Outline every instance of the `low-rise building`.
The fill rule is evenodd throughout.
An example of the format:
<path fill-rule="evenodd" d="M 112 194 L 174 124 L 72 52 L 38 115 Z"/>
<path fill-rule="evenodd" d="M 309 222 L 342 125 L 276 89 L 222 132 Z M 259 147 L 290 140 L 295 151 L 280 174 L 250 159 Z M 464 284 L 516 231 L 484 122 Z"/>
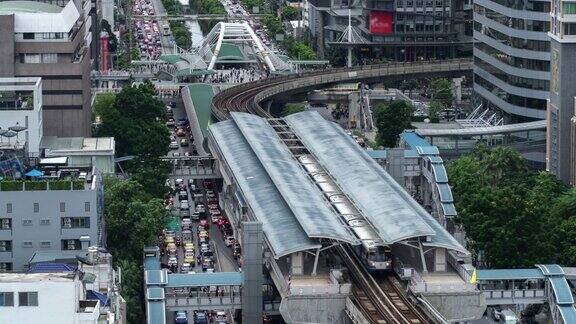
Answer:
<path fill-rule="evenodd" d="M 25 269 L 31 256 L 37 251 L 61 252 L 73 257 L 85 251 L 92 245 L 100 246 L 103 239 L 103 224 L 102 220 L 103 204 L 103 189 L 100 175 L 95 171 L 87 173 L 81 172 L 72 172 L 60 170 L 48 172 L 42 177 L 28 181 L 6 178 L 0 181 L 0 271 L 11 271 Z"/>

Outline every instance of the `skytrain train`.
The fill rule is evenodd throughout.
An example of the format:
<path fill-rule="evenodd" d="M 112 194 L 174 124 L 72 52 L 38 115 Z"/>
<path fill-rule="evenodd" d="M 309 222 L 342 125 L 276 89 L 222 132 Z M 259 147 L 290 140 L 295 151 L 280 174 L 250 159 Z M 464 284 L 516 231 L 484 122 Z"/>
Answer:
<path fill-rule="evenodd" d="M 332 179 L 323 169 L 313 156 L 309 155 L 303 155 L 299 157 L 299 161 L 334 208 L 362 244 L 353 245 L 353 251 L 359 258 L 367 269 L 372 272 L 384 271 L 392 269 L 392 255 L 390 247 L 383 242 L 371 225 L 363 217 L 359 211 Z"/>

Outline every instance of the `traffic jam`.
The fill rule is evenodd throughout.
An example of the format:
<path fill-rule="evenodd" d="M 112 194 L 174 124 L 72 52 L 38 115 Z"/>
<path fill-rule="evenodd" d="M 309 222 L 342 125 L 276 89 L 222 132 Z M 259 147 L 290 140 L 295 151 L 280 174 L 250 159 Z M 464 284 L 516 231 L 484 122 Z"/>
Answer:
<path fill-rule="evenodd" d="M 220 271 L 241 271 L 242 256 L 240 243 L 236 241 L 230 222 L 220 207 L 218 193 L 218 184 L 216 180 L 210 179 L 191 179 L 183 176 L 168 178 L 165 184 L 168 188 L 169 194 L 165 201 L 166 210 L 170 212 L 170 218 L 159 240 L 161 247 L 161 265 L 171 273 L 193 274 L 198 273 L 212 273 Z M 174 158 L 175 163 L 179 158 L 198 155 L 191 129 L 189 122 L 182 107 L 174 102 L 167 102 L 166 107 L 167 121 L 166 125 L 169 129 L 171 139 L 168 156 Z M 228 313 L 224 311 L 196 311 L 192 313 L 182 311 L 174 313 L 174 323 L 228 323 Z M 206 287 L 206 293 L 215 297 L 224 293 L 224 289 L 220 287 Z"/>
<path fill-rule="evenodd" d="M 134 19 L 135 37 L 137 43 L 141 54 L 141 58 L 147 60 L 157 60 L 162 53 L 162 44 L 161 42 L 162 32 L 159 27 L 158 21 L 156 19 L 150 20 Z M 152 16 L 156 14 L 151 0 L 135 0 L 133 8 L 133 15 Z"/>

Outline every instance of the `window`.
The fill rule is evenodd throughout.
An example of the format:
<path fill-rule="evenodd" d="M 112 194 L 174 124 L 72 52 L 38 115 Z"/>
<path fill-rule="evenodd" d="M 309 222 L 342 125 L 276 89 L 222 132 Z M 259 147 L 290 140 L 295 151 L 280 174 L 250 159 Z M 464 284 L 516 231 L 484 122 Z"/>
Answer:
<path fill-rule="evenodd" d="M 42 63 L 57 63 L 57 53 L 47 53 L 45 54 L 41 54 Z"/>
<path fill-rule="evenodd" d="M 39 54 L 20 54 L 20 63 L 27 63 L 34 64 L 41 63 L 41 55 Z"/>
<path fill-rule="evenodd" d="M 562 8 L 563 14 L 576 14 L 576 3 L 567 2 L 563 2 L 562 4 Z"/>
<path fill-rule="evenodd" d="M 68 240 L 62 240 L 62 250 L 81 250 L 81 243 L 79 239 L 72 239 Z"/>
<path fill-rule="evenodd" d="M 85 202 L 85 212 L 90 212 L 90 202 Z"/>
<path fill-rule="evenodd" d="M 5 241 L 0 241 L 0 252 L 8 252 L 12 251 L 12 241 L 3 240 Z"/>
<path fill-rule="evenodd" d="M 23 221 L 22 219 L 22 225 L 25 226 L 32 226 L 33 224 L 32 225 L 32 220 L 28 219 L 24 219 Z"/>
<path fill-rule="evenodd" d="M 38 213 L 39 211 L 39 203 L 33 203 L 33 209 L 34 213 Z"/>
<path fill-rule="evenodd" d="M 49 226 L 51 222 L 50 223 L 50 219 L 44 219 L 40 220 L 40 225 L 43 226 Z"/>
<path fill-rule="evenodd" d="M 0 292 L 0 307 L 3 307 L 14 306 L 14 296 L 13 292 Z"/>
<path fill-rule="evenodd" d="M 42 248 L 50 248 L 51 246 L 51 241 L 41 241 L 40 246 Z"/>
<path fill-rule="evenodd" d="M 33 242 L 31 241 L 22 241 L 22 247 L 25 248 L 32 248 L 33 246 Z"/>
<path fill-rule="evenodd" d="M 12 263 L 6 262 L 2 262 L 4 263 L 0 263 L 0 272 L 3 272 L 12 271 L 13 268 Z"/>
<path fill-rule="evenodd" d="M 12 213 L 13 211 L 13 207 L 12 203 L 7 203 L 6 206 L 6 212 L 8 213 Z"/>
<path fill-rule="evenodd" d="M 65 202 L 60 202 L 60 212 L 65 212 L 65 206 L 66 208 Z"/>
<path fill-rule="evenodd" d="M 90 218 L 88 217 L 64 217 L 61 224 L 62 228 L 90 228 Z"/>
<path fill-rule="evenodd" d="M 9 218 L 1 218 L 0 221 L 0 230 L 4 230 L 11 229 L 12 220 Z"/>
<path fill-rule="evenodd" d="M 36 292 L 19 292 L 19 306 L 38 306 L 38 293 Z"/>
<path fill-rule="evenodd" d="M 23 39 L 29 39 L 27 40 L 35 39 L 35 34 L 33 33 L 23 33 Z"/>

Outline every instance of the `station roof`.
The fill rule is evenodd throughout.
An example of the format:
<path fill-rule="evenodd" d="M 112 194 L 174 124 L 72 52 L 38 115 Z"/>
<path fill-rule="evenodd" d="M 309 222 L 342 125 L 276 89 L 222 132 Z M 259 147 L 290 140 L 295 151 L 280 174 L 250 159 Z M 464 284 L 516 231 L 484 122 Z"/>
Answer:
<path fill-rule="evenodd" d="M 508 280 L 512 280 L 516 279 L 518 280 L 531 279 L 544 279 L 544 276 L 540 270 L 536 268 L 532 269 L 481 269 L 477 270 L 477 280 L 480 281 Z"/>
<path fill-rule="evenodd" d="M 564 323 L 576 323 L 576 308 L 572 305 L 557 305 L 559 311 L 564 321 Z"/>
<path fill-rule="evenodd" d="M 492 135 L 509 133 L 522 132 L 533 130 L 546 130 L 546 120 L 530 122 L 496 126 L 479 127 L 457 128 L 435 129 L 416 129 L 415 133 L 422 136 L 462 136 L 485 135 Z"/>
<path fill-rule="evenodd" d="M 244 60 L 245 56 L 237 45 L 229 43 L 222 43 L 220 50 L 218 54 L 218 58 L 223 59 L 233 59 Z"/>
<path fill-rule="evenodd" d="M 469 252 L 463 247 L 386 172 L 349 136 L 337 125 L 324 119 L 321 115 L 314 111 L 307 111 L 291 115 L 284 118 L 299 138 L 330 174 L 344 192 L 358 207 L 367 220 L 372 223 L 385 243 L 390 244 L 415 237 L 428 236 L 432 239 L 424 245 L 443 247 L 465 253 Z"/>
<path fill-rule="evenodd" d="M 211 105 L 214 95 L 214 91 L 212 85 L 209 84 L 199 83 L 188 85 L 190 93 L 191 100 L 193 104 L 198 120 L 199 125 L 203 135 L 206 136 L 207 129 L 211 119 Z"/>
<path fill-rule="evenodd" d="M 209 130 L 212 137 L 216 142 L 223 158 L 235 177 L 236 182 L 241 190 L 254 215 L 263 225 L 263 231 L 275 258 L 295 252 L 316 248 L 320 246 L 308 237 L 306 233 L 268 175 L 255 154 L 233 120 L 228 120 L 212 125 Z"/>
<path fill-rule="evenodd" d="M 358 244 L 357 240 L 323 197 L 320 191 L 307 176 L 286 146 L 282 142 L 272 127 L 263 118 L 249 114 L 232 112 L 231 116 L 271 179 L 309 237 L 318 238 L 326 238 Z"/>
<path fill-rule="evenodd" d="M 213 273 L 206 273 L 184 274 L 168 274 L 168 282 L 166 287 L 170 288 L 187 287 L 217 286 L 241 286 L 244 280 L 242 272 L 217 272 Z"/>
<path fill-rule="evenodd" d="M 8 12 L 10 13 L 17 12 L 40 13 L 59 13 L 63 10 L 61 7 L 47 3 L 38 2 L 34 1 L 4 1 L 0 3 L 0 13 Z"/>
<path fill-rule="evenodd" d="M 410 149 L 417 149 L 417 147 L 424 147 L 431 146 L 431 144 L 426 141 L 426 140 L 415 133 L 410 131 L 405 131 L 400 134 L 401 139 L 408 145 Z"/>

